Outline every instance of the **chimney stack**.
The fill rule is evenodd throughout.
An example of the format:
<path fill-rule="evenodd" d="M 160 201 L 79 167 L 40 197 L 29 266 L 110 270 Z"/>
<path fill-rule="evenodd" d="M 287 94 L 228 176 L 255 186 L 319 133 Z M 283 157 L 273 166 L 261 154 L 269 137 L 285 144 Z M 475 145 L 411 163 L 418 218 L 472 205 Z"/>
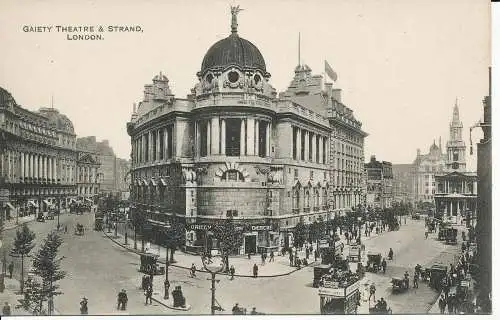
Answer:
<path fill-rule="evenodd" d="M 336 89 L 332 89 L 332 98 L 340 103 L 341 103 L 341 89 L 339 88 L 334 88 Z"/>

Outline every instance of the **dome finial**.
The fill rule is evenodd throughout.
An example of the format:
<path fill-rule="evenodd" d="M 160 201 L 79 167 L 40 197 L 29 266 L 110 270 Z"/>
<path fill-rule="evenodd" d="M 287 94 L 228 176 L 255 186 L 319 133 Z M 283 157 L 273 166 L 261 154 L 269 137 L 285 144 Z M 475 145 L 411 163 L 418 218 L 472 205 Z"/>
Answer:
<path fill-rule="evenodd" d="M 237 29 L 238 25 L 237 20 L 237 14 L 241 11 L 243 11 L 243 9 L 240 9 L 239 5 L 237 6 L 231 6 L 231 13 L 232 17 L 231 24 L 231 32 L 235 34 L 237 33 Z"/>

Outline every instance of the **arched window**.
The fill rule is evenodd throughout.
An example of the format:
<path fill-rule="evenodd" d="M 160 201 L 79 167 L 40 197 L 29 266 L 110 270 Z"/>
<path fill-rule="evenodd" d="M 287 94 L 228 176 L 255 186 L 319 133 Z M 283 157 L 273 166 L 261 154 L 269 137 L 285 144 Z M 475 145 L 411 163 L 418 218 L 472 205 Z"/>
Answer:
<path fill-rule="evenodd" d="M 316 210 L 318 210 L 320 205 L 320 194 L 318 189 L 316 187 L 314 190 L 314 208 L 315 206 Z"/>
<path fill-rule="evenodd" d="M 323 193 L 322 204 L 325 208 L 327 205 L 327 192 L 326 188 L 323 188 Z"/>
<path fill-rule="evenodd" d="M 304 208 L 309 208 L 310 206 L 310 193 L 308 189 L 305 189 L 304 194 L 305 197 Z"/>
<path fill-rule="evenodd" d="M 227 170 L 227 171 L 223 173 L 221 180 L 224 181 L 234 181 L 232 182 L 240 181 L 244 181 L 244 178 L 241 172 L 237 170 Z"/>
<path fill-rule="evenodd" d="M 296 209 L 297 210 L 299 209 L 300 199 L 299 187 L 295 187 L 292 192 L 292 209 Z"/>

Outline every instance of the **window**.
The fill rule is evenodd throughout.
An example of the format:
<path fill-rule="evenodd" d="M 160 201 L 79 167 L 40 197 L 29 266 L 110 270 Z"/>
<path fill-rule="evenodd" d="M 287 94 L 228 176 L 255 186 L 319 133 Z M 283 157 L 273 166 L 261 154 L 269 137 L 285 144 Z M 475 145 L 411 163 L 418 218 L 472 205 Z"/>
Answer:
<path fill-rule="evenodd" d="M 200 132 L 200 147 L 199 145 L 200 151 L 200 156 L 203 157 L 207 156 L 208 142 L 207 130 L 208 128 L 208 122 L 206 121 L 200 121 L 199 124 L 198 129 Z"/>
<path fill-rule="evenodd" d="M 159 132 L 159 155 L 160 153 L 159 158 L 158 160 L 166 158 L 164 156 L 164 142 L 165 144 L 164 137 L 164 129 L 161 129 Z"/>
<path fill-rule="evenodd" d="M 310 179 L 314 179 L 314 171 L 311 170 L 310 173 Z"/>
<path fill-rule="evenodd" d="M 299 173 L 298 175 L 298 169 L 294 169 L 294 178 L 298 178 Z"/>
<path fill-rule="evenodd" d="M 229 218 L 236 217 L 238 216 L 238 211 L 236 210 L 227 210 L 226 216 Z"/>
<path fill-rule="evenodd" d="M 228 73 L 228 80 L 232 83 L 234 83 L 238 81 L 239 77 L 239 76 L 238 72 L 234 71 L 232 71 Z"/>
<path fill-rule="evenodd" d="M 228 156 L 240 156 L 241 126 L 242 119 L 226 119 L 226 147 L 225 154 Z M 260 153 L 260 147 L 259 150 Z M 206 141 L 206 136 L 205 139 Z"/>
<path fill-rule="evenodd" d="M 244 181 L 243 175 L 239 171 L 235 170 L 229 170 L 225 172 L 224 173 L 222 176 L 222 180 L 225 181 Z"/>
<path fill-rule="evenodd" d="M 292 209 L 299 209 L 300 197 L 299 189 L 298 188 L 294 188 L 292 198 Z"/>
<path fill-rule="evenodd" d="M 173 125 L 168 125 L 170 126 L 167 126 L 168 139 L 167 144 L 167 159 L 169 159 L 173 157 L 173 149 L 174 139 L 173 132 L 174 130 Z"/>
<path fill-rule="evenodd" d="M 292 145 L 293 159 L 296 160 L 297 160 L 297 141 L 297 128 L 293 127 L 292 133 L 293 133 Z"/>
<path fill-rule="evenodd" d="M 454 151 L 453 154 L 453 161 L 457 161 L 459 160 L 459 156 L 458 151 Z"/>
<path fill-rule="evenodd" d="M 267 143 L 266 135 L 267 129 L 267 125 L 268 123 L 264 121 L 258 121 L 259 125 L 258 136 L 259 145 L 258 152 L 258 156 L 261 157 L 266 157 Z M 238 143 L 238 147 L 239 149 L 239 145 Z M 239 132 L 239 127 L 238 130 Z"/>

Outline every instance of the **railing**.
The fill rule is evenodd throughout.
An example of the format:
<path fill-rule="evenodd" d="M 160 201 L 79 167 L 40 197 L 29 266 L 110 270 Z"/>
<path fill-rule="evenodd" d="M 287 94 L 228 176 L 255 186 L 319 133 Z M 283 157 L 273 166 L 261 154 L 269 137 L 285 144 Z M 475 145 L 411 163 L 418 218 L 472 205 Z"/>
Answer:
<path fill-rule="evenodd" d="M 303 210 L 304 213 L 306 213 L 310 212 L 310 207 L 305 207 Z"/>
<path fill-rule="evenodd" d="M 292 211 L 293 214 L 298 214 L 300 209 L 297 208 L 293 208 Z"/>

